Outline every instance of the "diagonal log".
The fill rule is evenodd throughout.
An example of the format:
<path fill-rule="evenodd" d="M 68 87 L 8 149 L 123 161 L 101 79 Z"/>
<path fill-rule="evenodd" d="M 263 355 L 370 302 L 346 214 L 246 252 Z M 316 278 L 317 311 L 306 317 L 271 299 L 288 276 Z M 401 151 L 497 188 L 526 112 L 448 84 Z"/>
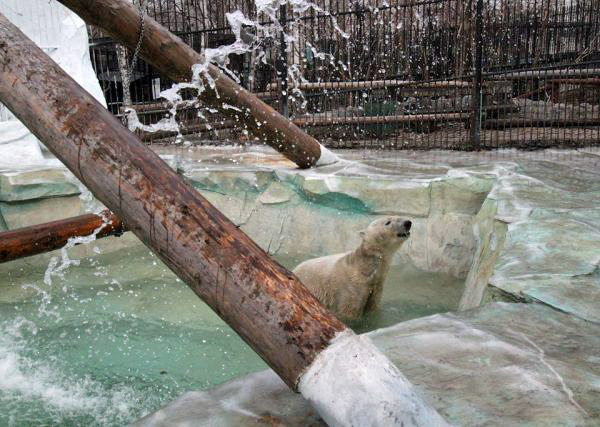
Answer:
<path fill-rule="evenodd" d="M 6 19 L 0 20 L 0 99 L 74 174 L 103 203 L 145 244 L 149 247 L 214 310 L 256 350 L 291 387 L 295 387 L 297 379 L 304 368 L 337 332 L 345 329 L 344 325 L 327 312 L 293 275 L 270 259 L 268 255 L 205 199 L 154 153 L 147 148 L 108 111 L 101 106 Z"/>
<path fill-rule="evenodd" d="M 123 223 L 253 348 L 292 389 L 301 391 L 329 425 L 446 426 L 442 418 L 416 394 L 412 386 L 391 363 L 364 337 L 358 337 L 323 307 L 293 274 L 275 262 L 247 236 L 188 184 L 51 60 L 4 17 L 0 14 L 0 100 L 89 188 L 93 195 L 122 219 Z"/>
<path fill-rule="evenodd" d="M 243 88 L 221 72 L 219 68 L 211 64 L 208 67 L 208 73 L 214 82 L 216 91 L 211 89 L 207 81 L 204 82 L 206 89 L 200 96 L 202 101 L 218 109 L 223 114 L 235 120 L 240 126 L 244 125 L 265 142 L 302 168 L 309 168 L 317 162 L 321 155 L 321 146 L 316 140 L 251 93 Z M 177 82 L 190 82 L 192 78 L 192 65 L 204 62 L 202 56 L 165 28 L 150 17 L 145 16 L 143 38 L 139 55 L 147 62 L 151 64 L 163 75 Z M 116 40 L 133 50 L 139 41 L 140 17 L 138 12 L 130 2 L 123 0 L 57 0 L 76 13 L 89 24 L 97 26 Z M 241 111 L 222 107 L 227 104 L 237 106 Z"/>
<path fill-rule="evenodd" d="M 74 217 L 21 228 L 0 233 L 0 263 L 6 262 L 21 258 L 35 255 L 61 248 L 67 244 L 70 238 L 88 236 L 96 233 L 96 238 L 100 238 L 122 234 L 126 230 L 118 217 L 107 210 L 99 214 L 87 214 Z"/>

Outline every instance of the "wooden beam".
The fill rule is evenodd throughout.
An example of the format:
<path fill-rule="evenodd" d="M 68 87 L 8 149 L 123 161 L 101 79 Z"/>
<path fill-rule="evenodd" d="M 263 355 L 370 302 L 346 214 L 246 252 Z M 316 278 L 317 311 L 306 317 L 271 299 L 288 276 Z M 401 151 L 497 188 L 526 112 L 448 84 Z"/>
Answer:
<path fill-rule="evenodd" d="M 295 389 L 302 373 L 339 332 L 350 331 L 319 303 L 294 275 L 274 261 L 248 237 L 186 182 L 72 79 L 4 17 L 0 14 L 0 100 L 49 148 L 94 195 L 122 220 L 124 225 L 145 244 L 256 351 L 291 388 Z M 120 23 L 118 17 L 121 9 L 117 6 L 115 18 Z"/>
<path fill-rule="evenodd" d="M 379 116 L 329 117 L 313 117 L 293 119 L 294 123 L 300 126 L 320 126 L 343 125 L 368 124 L 385 124 L 400 123 L 429 122 L 442 121 L 446 122 L 453 121 L 465 121 L 471 116 L 467 113 L 435 113 L 433 114 L 419 114 L 407 115 Z"/>
<path fill-rule="evenodd" d="M 92 234 L 97 230 L 96 239 L 121 234 L 126 230 L 120 219 L 109 211 L 105 211 L 100 214 L 88 214 L 66 219 L 54 221 L 4 232 L 0 232 L 0 263 L 35 255 L 61 248 L 67 244 L 70 238 L 88 236 Z"/>
<path fill-rule="evenodd" d="M 460 88 L 467 89 L 473 86 L 471 82 L 457 80 L 435 81 L 433 82 L 391 79 L 389 80 L 361 81 L 318 82 L 313 82 L 301 83 L 295 87 L 303 91 L 332 90 L 365 90 L 398 87 L 428 89 L 439 89 Z M 266 88 L 267 92 L 279 90 L 279 83 L 269 83 Z"/>
<path fill-rule="evenodd" d="M 344 125 L 369 125 L 401 123 L 430 122 L 454 122 L 467 120 L 470 116 L 468 113 L 434 113 L 430 114 L 419 114 L 387 116 L 364 116 L 332 117 L 314 116 L 290 119 L 295 125 L 302 127 L 320 127 Z M 194 124 L 187 126 L 182 126 L 180 133 L 183 135 L 206 132 L 213 130 L 231 129 L 235 127 L 235 123 L 230 120 L 213 122 L 209 125 L 205 124 Z M 178 134 L 174 131 L 146 132 L 142 131 L 138 133 L 142 141 L 153 141 L 162 138 L 169 138 Z"/>
<path fill-rule="evenodd" d="M 531 80 L 536 79 L 543 80 L 553 78 L 580 77 L 590 76 L 590 77 L 595 78 L 600 75 L 600 68 L 567 68 L 565 69 L 535 70 L 519 71 L 504 73 L 484 73 L 484 79 L 493 80 Z"/>
<path fill-rule="evenodd" d="M 600 118 L 584 118 L 562 119 L 546 119 L 524 118 L 508 118 L 504 119 L 489 119 L 484 122 L 484 129 L 491 129 L 524 128 L 528 127 L 541 128 L 547 127 L 552 128 L 579 127 L 593 127 L 600 126 Z"/>
<path fill-rule="evenodd" d="M 214 82 L 215 90 L 211 89 L 210 83 L 204 79 L 206 89 L 200 96 L 201 101 L 212 106 L 261 138 L 268 144 L 302 168 L 312 167 L 321 156 L 320 144 L 312 137 L 303 131 L 262 101 L 221 72 L 219 68 L 211 64 L 208 67 L 208 74 Z M 147 62 L 153 65 L 161 74 L 177 82 L 190 82 L 192 78 L 192 65 L 204 62 L 204 58 L 172 33 L 148 16 L 145 16 L 143 38 L 139 54 Z M 135 7 L 127 0 L 60 0 L 58 1 L 76 13 L 89 24 L 96 26 L 121 43 L 133 50 L 138 43 L 140 24 L 140 17 Z M 222 107 L 227 104 L 235 106 L 240 110 Z"/>
<path fill-rule="evenodd" d="M 186 125 L 182 125 L 180 129 L 179 134 L 186 135 L 196 134 L 218 130 L 235 129 L 236 123 L 231 120 L 225 120 L 223 121 Z M 172 131 L 167 131 L 149 132 L 141 130 L 137 130 L 136 133 L 143 142 L 150 142 L 165 138 L 171 138 L 178 135 L 178 132 Z"/>

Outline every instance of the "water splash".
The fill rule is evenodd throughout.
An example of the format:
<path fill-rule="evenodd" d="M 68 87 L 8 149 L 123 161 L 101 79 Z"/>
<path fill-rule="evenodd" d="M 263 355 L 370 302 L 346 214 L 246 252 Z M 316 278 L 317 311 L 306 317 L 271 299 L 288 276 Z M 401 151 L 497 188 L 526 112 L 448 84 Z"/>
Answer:
<path fill-rule="evenodd" d="M 0 323 L 0 399 L 6 412 L 0 415 L 0 424 L 5 422 L 9 425 L 18 425 L 17 418 L 20 422 L 28 418 L 36 419 L 36 413 L 23 415 L 28 412 L 46 412 L 58 425 L 71 418 L 81 415 L 96 425 L 123 424 L 130 420 L 143 396 L 130 387 L 120 386 L 112 389 L 89 377 L 78 380 L 66 374 L 57 367 L 57 363 L 41 361 L 30 355 L 29 340 L 39 332 L 34 322 L 18 316 L 14 320 Z"/>
<path fill-rule="evenodd" d="M 71 265 L 79 265 L 80 261 L 69 257 L 68 250 L 73 247 L 80 244 L 88 244 L 96 240 L 97 235 L 106 225 L 110 224 L 110 219 L 104 210 L 103 212 L 98 213 L 103 220 L 102 224 L 93 231 L 92 234 L 85 236 L 78 236 L 69 238 L 66 245 L 61 248 L 60 253 L 60 259 L 57 257 L 52 257 L 44 274 L 44 283 L 49 286 L 51 286 L 53 276 L 57 276 L 63 280 L 65 272 Z M 66 287 L 62 290 L 66 292 Z"/>
<path fill-rule="evenodd" d="M 236 82 L 240 84 L 240 77 L 230 69 L 230 55 L 250 54 L 251 61 L 250 68 L 254 68 L 260 63 L 268 64 L 267 47 L 272 47 L 278 51 L 282 41 L 288 45 L 299 41 L 300 30 L 304 25 L 301 18 L 306 12 L 311 10 L 330 19 L 335 32 L 343 38 L 350 37 L 338 24 L 336 18 L 323 8 L 307 0 L 257 0 L 255 4 L 254 15 L 258 18 L 250 19 L 240 10 L 225 14 L 227 21 L 235 37 L 234 43 L 216 48 L 205 48 L 202 53 L 202 61 L 192 67 L 192 81 L 188 83 L 176 83 L 170 88 L 161 92 L 158 96 L 165 100 L 168 106 L 167 116 L 156 123 L 148 125 L 141 123 L 135 110 L 129 107 L 125 111 L 130 131 L 141 130 L 147 132 L 177 132 L 176 143 L 184 140 L 176 115 L 177 110 L 188 107 L 198 108 L 198 118 L 207 121 L 206 113 L 214 114 L 216 110 L 198 103 L 197 98 L 209 88 L 219 97 L 214 80 L 209 72 L 209 64 L 215 65 Z M 305 109 L 307 102 L 299 85 L 307 82 L 299 64 L 290 64 L 287 69 L 287 77 L 290 103 L 295 103 L 300 111 Z M 336 60 L 332 54 L 319 51 L 316 47 L 306 42 L 307 47 L 315 58 L 321 61 L 329 61 L 330 67 L 346 69 L 346 64 Z M 289 13 L 285 24 L 280 23 L 279 10 L 282 5 L 287 5 Z M 195 92 L 195 99 L 191 100 L 182 95 L 183 90 Z M 223 104 L 223 108 L 234 107 Z M 328 156 L 328 163 L 332 160 L 332 156 Z M 242 129 L 242 133 L 247 133 L 246 129 Z M 249 77 L 251 85 L 253 77 Z M 211 129 L 207 122 L 207 129 Z"/>

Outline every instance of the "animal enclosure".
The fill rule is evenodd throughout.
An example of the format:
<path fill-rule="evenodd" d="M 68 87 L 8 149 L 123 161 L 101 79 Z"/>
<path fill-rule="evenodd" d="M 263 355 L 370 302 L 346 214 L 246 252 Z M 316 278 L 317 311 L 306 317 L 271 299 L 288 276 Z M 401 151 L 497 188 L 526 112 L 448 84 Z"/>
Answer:
<path fill-rule="evenodd" d="M 600 193 L 598 131 L 598 0 L 521 2 L 440 0 L 414 2 L 270 0 L 251 1 L 161 0 L 0 0 L 0 207 L 0 426 L 51 425 L 150 426 L 180 424 L 199 426 L 311 425 L 443 426 L 450 425 L 597 425 L 600 418 L 600 335 L 596 332 L 600 318 Z M 298 266 L 306 261 L 359 248 L 371 262 L 328 276 L 322 289 L 336 296 L 356 296 L 355 273 L 379 286 L 367 295 L 382 303 L 355 319 L 342 317 L 312 289 Z M 403 228 L 365 235 L 370 223 L 392 225 L 391 216 L 401 218 Z M 538 151 L 490 149 L 515 146 Z M 150 17 L 172 28 L 185 43 Z M 343 258 L 346 267 L 358 258 Z M 385 282 L 380 273 L 390 266 Z"/>
<path fill-rule="evenodd" d="M 293 7 L 279 7 L 277 29 L 269 15 L 256 15 L 255 3 L 243 1 L 214 2 L 183 0 L 149 0 L 143 3 L 147 14 L 162 23 L 197 51 L 227 45 L 237 41 L 226 15 L 238 10 L 261 27 L 242 25 L 239 38 L 252 46 L 247 52 L 228 55 L 226 67 L 246 87 L 329 146 L 340 148 L 440 148 L 463 149 L 507 147 L 533 148 L 596 144 L 600 139 L 600 23 L 597 0 L 523 2 L 511 0 L 444 0 L 405 2 L 319 0 L 313 3 L 321 9 Z M 91 27 L 92 60 L 112 113 L 121 115 L 124 104 L 134 108 L 143 124 L 155 123 L 169 113 L 169 106 L 158 94 L 172 84 L 144 62 L 138 60 L 125 91 L 115 43 Z M 239 141 L 243 136 L 234 122 L 200 106 L 179 109 L 176 114 L 183 135 L 192 142 Z M 174 139 L 174 132 L 139 133 L 146 142 Z M 276 37 L 282 28 L 287 37 Z"/>

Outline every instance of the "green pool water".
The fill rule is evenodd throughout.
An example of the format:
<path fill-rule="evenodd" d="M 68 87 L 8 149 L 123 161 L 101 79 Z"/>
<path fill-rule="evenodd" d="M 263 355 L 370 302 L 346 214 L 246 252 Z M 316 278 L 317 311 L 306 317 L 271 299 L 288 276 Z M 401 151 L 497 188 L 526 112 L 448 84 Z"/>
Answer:
<path fill-rule="evenodd" d="M 205 389 L 235 377 L 266 368 L 264 362 L 185 285 L 142 245 L 81 259 L 58 275 L 51 276 L 52 284 L 43 282 L 48 263 L 32 259 L 20 269 L 2 267 L 0 280 L 0 426 L 87 425 L 124 425 L 164 405 L 186 391 Z M 462 290 L 461 281 L 442 274 L 425 273 L 409 266 L 393 268 L 387 281 L 382 305 L 379 310 L 352 327 L 361 332 L 429 314 L 455 309 Z M 281 263 L 291 269 L 302 259 L 279 258 Z"/>

